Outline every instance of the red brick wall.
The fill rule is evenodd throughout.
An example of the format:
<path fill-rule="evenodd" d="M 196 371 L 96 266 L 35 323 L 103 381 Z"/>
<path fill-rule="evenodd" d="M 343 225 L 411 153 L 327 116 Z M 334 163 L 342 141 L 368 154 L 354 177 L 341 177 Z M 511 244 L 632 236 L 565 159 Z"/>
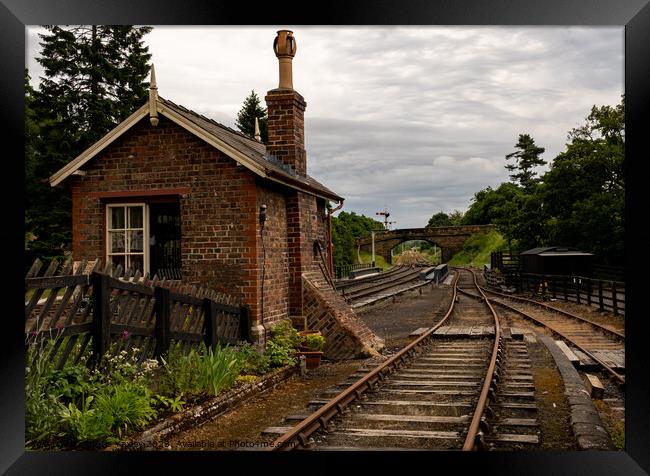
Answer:
<path fill-rule="evenodd" d="M 85 165 L 86 175 L 71 177 L 73 204 L 73 259 L 104 257 L 104 206 L 107 201 L 150 201 L 132 196 L 127 200 L 118 198 L 100 198 L 108 192 L 127 192 L 133 195 L 137 191 L 189 188 L 189 194 L 174 197 L 180 201 L 182 240 L 182 270 L 184 282 L 206 285 L 216 290 L 240 297 L 251 306 L 252 319 L 257 319 L 259 291 L 257 280 L 257 190 L 254 174 L 214 148 L 162 116 L 158 127 L 152 127 L 146 117 Z"/>
<path fill-rule="evenodd" d="M 303 275 L 303 289 L 304 315 L 309 329 L 319 330 L 326 340 L 324 351 L 327 358 L 334 360 L 359 357 L 376 356 L 384 345 L 384 341 L 375 334 L 357 316 L 354 311 L 332 286 L 325 280 L 323 274 L 319 272 L 308 272 Z"/>
<path fill-rule="evenodd" d="M 290 283 L 288 269 L 288 249 L 286 196 L 287 190 L 259 180 L 257 197 L 258 209 L 264 203 L 267 207 L 267 218 L 263 230 L 265 254 L 265 259 L 263 264 L 264 251 L 260 234 L 259 222 L 257 232 L 259 269 L 260 299 L 262 295 L 262 265 L 264 265 L 264 324 L 267 331 L 274 323 L 287 318 L 289 303 L 289 289 Z"/>
<path fill-rule="evenodd" d="M 183 282 L 203 285 L 241 298 L 251 306 L 252 327 L 260 327 L 262 280 L 262 245 L 258 216 L 260 204 L 267 204 L 267 219 L 264 232 L 266 251 L 264 291 L 264 326 L 268 330 L 275 321 L 303 314 L 302 295 L 302 272 L 319 269 L 320 256 L 314 256 L 313 240 L 321 240 L 326 257 L 327 232 L 324 200 L 260 179 L 247 169 L 162 116 L 158 127 L 151 127 L 146 117 L 83 167 L 87 175 L 70 177 L 73 205 L 73 255 L 75 260 L 105 258 L 104 242 L 105 230 L 104 208 L 107 202 L 139 201 L 144 202 L 163 199 L 179 200 L 181 210 L 181 241 Z M 173 196 L 137 197 L 138 193 L 162 193 L 172 189 Z M 133 195 L 127 198 L 105 196 L 114 192 Z"/>

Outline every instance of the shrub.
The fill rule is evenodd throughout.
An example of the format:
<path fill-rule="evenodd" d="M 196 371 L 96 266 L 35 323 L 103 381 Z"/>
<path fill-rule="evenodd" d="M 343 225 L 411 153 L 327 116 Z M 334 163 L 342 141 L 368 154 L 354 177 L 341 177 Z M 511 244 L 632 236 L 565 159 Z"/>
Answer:
<path fill-rule="evenodd" d="M 265 354 L 267 355 L 272 366 L 277 366 L 292 365 L 296 363 L 296 359 L 292 355 L 293 349 L 281 345 L 277 343 L 273 340 L 268 340 Z"/>
<path fill-rule="evenodd" d="M 50 442 L 59 432 L 61 425 L 59 413 L 62 407 L 56 394 L 51 390 L 51 383 L 53 372 L 53 367 L 47 360 L 47 353 L 34 345 L 30 345 L 27 350 L 26 355 L 27 362 L 25 378 L 25 428 L 26 448 L 30 448 Z"/>
<path fill-rule="evenodd" d="M 316 351 L 322 351 L 324 347 L 326 341 L 325 337 L 320 334 L 307 334 L 304 338 L 304 345 L 311 350 Z"/>
<path fill-rule="evenodd" d="M 137 429 L 141 428 L 154 418 L 156 417 L 156 412 L 151 405 L 151 393 L 148 388 L 136 383 L 124 382 L 109 388 L 105 388 L 97 394 L 94 410 L 107 421 L 112 421 L 111 430 L 117 430 L 119 435 L 122 436 L 122 430 Z"/>
<path fill-rule="evenodd" d="M 239 368 L 240 372 L 244 374 L 263 374 L 267 372 L 270 366 L 270 361 L 269 356 L 257 350 L 251 345 L 247 343 L 242 343 L 236 348 Z"/>
<path fill-rule="evenodd" d="M 297 348 L 301 343 L 301 337 L 297 330 L 293 327 L 289 321 L 283 321 L 271 328 L 271 340 L 281 346 L 290 349 Z"/>
<path fill-rule="evenodd" d="M 118 441 L 112 434 L 112 429 L 114 422 L 112 415 L 89 407 L 94 398 L 92 395 L 87 398 L 82 399 L 81 410 L 72 402 L 61 410 L 61 414 L 62 422 L 68 426 L 68 435 L 76 442 L 82 442 L 95 441 L 101 439 L 110 443 Z"/>
<path fill-rule="evenodd" d="M 188 354 L 183 355 L 180 343 L 170 347 L 166 357 L 160 359 L 163 361 L 163 371 L 160 378 L 158 392 L 163 395 L 173 396 L 181 393 L 192 394 L 200 393 L 201 387 L 199 380 L 200 355 L 195 349 L 191 349 Z"/>
<path fill-rule="evenodd" d="M 216 396 L 223 389 L 229 387 L 233 384 L 235 379 L 239 374 L 238 359 L 234 351 L 228 347 L 222 348 L 218 343 L 213 351 L 211 347 L 202 353 L 199 366 L 199 383 L 202 389 L 210 391 Z"/>

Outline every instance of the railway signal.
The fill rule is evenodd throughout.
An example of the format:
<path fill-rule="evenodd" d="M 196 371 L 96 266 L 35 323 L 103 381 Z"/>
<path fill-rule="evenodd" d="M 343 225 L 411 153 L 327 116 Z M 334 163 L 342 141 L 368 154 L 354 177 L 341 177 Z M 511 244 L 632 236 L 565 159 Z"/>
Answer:
<path fill-rule="evenodd" d="M 384 211 L 376 212 L 376 215 L 385 217 L 384 218 L 384 226 L 387 231 L 391 225 L 397 223 L 396 221 L 388 221 L 390 214 L 385 208 Z"/>

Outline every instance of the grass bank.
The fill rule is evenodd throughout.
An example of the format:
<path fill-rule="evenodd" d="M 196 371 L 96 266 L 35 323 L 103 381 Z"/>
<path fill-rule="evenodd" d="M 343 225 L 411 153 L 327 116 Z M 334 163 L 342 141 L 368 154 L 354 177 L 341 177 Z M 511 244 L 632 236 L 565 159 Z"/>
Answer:
<path fill-rule="evenodd" d="M 490 264 L 490 254 L 495 251 L 504 250 L 507 246 L 507 241 L 498 231 L 492 230 L 491 232 L 472 235 L 465 243 L 462 251 L 455 254 L 449 262 L 450 265 L 463 266 L 481 267 L 486 264 Z"/>

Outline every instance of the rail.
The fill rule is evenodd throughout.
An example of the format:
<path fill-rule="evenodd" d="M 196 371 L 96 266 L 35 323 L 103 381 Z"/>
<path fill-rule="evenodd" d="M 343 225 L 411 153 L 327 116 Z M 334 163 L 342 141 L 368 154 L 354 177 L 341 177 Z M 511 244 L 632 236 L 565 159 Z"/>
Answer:
<path fill-rule="evenodd" d="M 361 378 L 289 431 L 278 438 L 269 446 L 268 451 L 285 451 L 294 449 L 297 444 L 307 446 L 309 437 L 321 428 L 326 428 L 330 420 L 340 413 L 351 403 L 361 397 L 363 393 L 372 388 L 381 380 L 405 362 L 407 358 L 413 355 L 418 347 L 425 343 L 434 332 L 445 323 L 453 311 L 457 293 L 456 285 L 458 280 L 457 275 L 453 284 L 453 293 L 449 308 L 441 321 L 379 366 Z"/>

